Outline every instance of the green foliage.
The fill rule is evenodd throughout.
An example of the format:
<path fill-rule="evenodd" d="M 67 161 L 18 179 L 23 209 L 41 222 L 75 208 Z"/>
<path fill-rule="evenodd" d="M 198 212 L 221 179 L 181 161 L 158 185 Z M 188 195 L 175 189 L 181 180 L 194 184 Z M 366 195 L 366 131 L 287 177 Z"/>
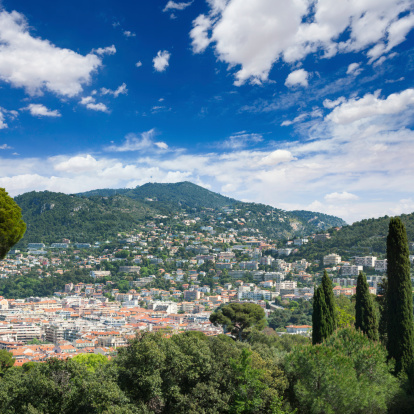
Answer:
<path fill-rule="evenodd" d="M 253 328 L 260 330 L 266 326 L 265 313 L 261 306 L 253 303 L 231 303 L 221 307 L 210 315 L 210 321 L 216 326 L 221 325 L 226 332 L 230 332 L 235 339 L 242 340 L 246 339 L 247 333 L 244 331 L 249 328 Z"/>
<path fill-rule="evenodd" d="M 14 365 L 15 361 L 15 360 L 12 353 L 7 351 L 8 350 L 1 349 L 0 352 L 0 376 L 4 376 L 4 375 L 8 369 L 9 369 Z"/>
<path fill-rule="evenodd" d="M 319 286 L 316 291 L 314 295 L 313 307 L 312 322 L 312 342 L 314 345 L 323 342 L 323 340 L 327 338 L 328 334 L 328 323 L 327 321 L 329 313 L 328 309 L 326 305 L 325 296 L 322 286 Z"/>
<path fill-rule="evenodd" d="M 72 360 L 80 364 L 85 366 L 89 371 L 96 371 L 96 369 L 108 363 L 108 358 L 103 355 L 99 354 L 79 354 L 72 358 Z"/>
<path fill-rule="evenodd" d="M 26 225 L 23 220 L 20 207 L 15 202 L 7 193 L 4 188 L 0 188 L 0 260 L 4 258 L 11 247 L 17 243 L 23 236 L 26 230 Z"/>
<path fill-rule="evenodd" d="M 291 354 L 287 355 L 285 362 L 285 368 L 289 381 L 289 399 L 293 405 L 298 408 L 300 413 L 325 414 L 343 414 L 386 413 L 388 407 L 398 392 L 398 381 L 391 373 L 391 367 L 387 363 L 387 356 L 385 348 L 378 342 L 372 341 L 360 332 L 356 331 L 352 328 L 347 328 L 336 332 L 322 344 L 311 346 L 302 346 L 295 348 Z"/>
<path fill-rule="evenodd" d="M 343 295 L 340 295 L 335 298 L 336 314 L 337 327 L 340 328 L 350 327 L 354 326 L 355 320 L 355 303 L 347 297 Z"/>
<path fill-rule="evenodd" d="M 291 306 L 292 302 L 289 303 L 290 307 L 283 309 L 276 309 L 269 315 L 268 320 L 268 325 L 272 328 L 276 330 L 283 329 L 289 325 L 312 325 L 312 305 L 310 301 L 303 300 L 299 300 L 297 303 L 298 306 Z"/>
<path fill-rule="evenodd" d="M 335 301 L 333 290 L 332 282 L 328 275 L 325 269 L 323 276 L 321 284 L 324 294 L 327 311 L 326 321 L 327 325 L 327 335 L 331 335 L 336 328 L 337 324 L 336 320 Z"/>
<path fill-rule="evenodd" d="M 191 413 L 196 414 L 242 412 L 259 413 L 271 413 L 287 384 L 282 371 L 270 360 L 265 360 L 254 351 L 244 351 L 239 342 L 219 337 L 203 338 L 194 334 L 175 335 L 171 338 L 165 338 L 158 334 L 143 334 L 131 342 L 129 347 L 122 349 L 115 360 L 119 373 L 119 382 L 121 387 L 133 403 L 149 412 L 166 413 Z M 245 395 L 254 396 L 254 411 L 236 411 L 236 406 L 240 410 L 246 402 Z"/>
<path fill-rule="evenodd" d="M 387 317 L 388 335 L 387 347 L 389 358 L 395 359 L 395 369 L 396 373 L 407 370 L 413 366 L 414 362 L 414 336 L 413 313 L 413 300 L 410 276 L 410 268 L 408 243 L 406 231 L 403 222 L 398 218 L 391 218 L 387 240 L 388 278 L 387 299 L 387 309 L 388 313 Z"/>
<path fill-rule="evenodd" d="M 369 287 L 364 273 L 360 272 L 358 277 L 356 289 L 355 319 L 355 328 L 360 330 L 372 340 L 378 340 L 378 327 L 376 313 L 371 295 L 369 291 Z"/>

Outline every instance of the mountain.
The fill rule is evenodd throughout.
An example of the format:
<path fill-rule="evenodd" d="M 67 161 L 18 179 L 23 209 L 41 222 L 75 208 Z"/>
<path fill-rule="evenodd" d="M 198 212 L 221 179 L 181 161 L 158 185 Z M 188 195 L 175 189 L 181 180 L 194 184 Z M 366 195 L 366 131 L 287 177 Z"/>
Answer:
<path fill-rule="evenodd" d="M 25 243 L 32 242 L 56 242 L 63 238 L 68 238 L 75 242 L 91 242 L 112 237 L 120 232 L 129 230 L 146 219 L 152 218 L 159 211 L 141 202 L 121 195 L 116 195 L 109 197 L 94 196 L 88 197 L 81 197 L 46 191 L 43 192 L 29 192 L 15 198 L 16 203 L 22 208 L 23 218 L 27 225 L 27 231 L 21 242 Z"/>
<path fill-rule="evenodd" d="M 87 196 L 94 195 L 110 195 L 109 192 L 121 194 L 136 200 L 146 201 L 151 200 L 153 204 L 159 207 L 179 209 L 210 208 L 216 209 L 235 204 L 237 201 L 231 198 L 223 196 L 190 182 L 180 182 L 178 183 L 165 184 L 161 183 L 149 183 L 139 186 L 134 189 L 102 190 L 95 190 L 85 193 L 79 193 L 79 195 Z"/>
<path fill-rule="evenodd" d="M 386 251 L 386 240 L 390 218 L 387 216 L 375 219 L 368 219 L 353 223 L 352 225 L 344 226 L 338 231 L 332 229 L 328 230 L 331 235 L 331 239 L 321 242 L 313 242 L 306 245 L 301 248 L 298 254 L 306 258 L 322 258 L 324 254 L 333 253 L 337 253 L 346 258 L 350 258 L 356 255 L 373 255 L 385 257 Z M 409 214 L 402 214 L 400 217 L 406 227 L 409 242 L 414 242 L 414 213 Z"/>
<path fill-rule="evenodd" d="M 241 202 L 221 195 L 189 182 L 182 182 L 173 184 L 148 183 L 133 189 L 101 189 L 70 195 L 51 192 L 29 192 L 14 198 L 22 209 L 24 219 L 28 226 L 26 234 L 21 243 L 36 242 L 55 242 L 67 237 L 74 242 L 91 242 L 114 237 L 120 232 L 128 231 L 159 215 L 169 216 L 172 228 L 181 229 L 182 224 L 180 219 L 171 220 L 171 217 L 181 213 L 200 218 L 203 225 L 214 225 L 218 230 L 222 229 L 235 228 L 247 235 L 255 235 L 258 231 L 268 237 L 283 239 L 307 234 L 320 230 L 325 230 L 333 226 L 340 226 L 346 224 L 343 220 L 333 216 L 303 211 L 289 212 L 262 204 Z"/>

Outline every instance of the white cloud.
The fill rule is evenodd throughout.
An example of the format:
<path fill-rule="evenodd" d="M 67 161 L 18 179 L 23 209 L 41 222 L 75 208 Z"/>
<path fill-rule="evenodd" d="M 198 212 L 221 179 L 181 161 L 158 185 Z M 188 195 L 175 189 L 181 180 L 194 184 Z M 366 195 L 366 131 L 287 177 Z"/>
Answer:
<path fill-rule="evenodd" d="M 71 97 L 80 93 L 83 89 L 83 85 L 90 83 L 92 73 L 100 67 L 102 63 L 100 58 L 96 54 L 81 55 L 71 50 L 57 47 L 47 40 L 31 36 L 28 29 L 28 25 L 23 15 L 14 11 L 10 13 L 3 10 L 0 14 L 0 79 L 16 87 L 22 87 L 31 95 L 40 94 L 45 89 L 59 95 Z"/>
<path fill-rule="evenodd" d="M 262 142 L 263 138 L 261 134 L 253 133 L 247 133 L 243 131 L 234 134 L 224 141 L 217 146 L 227 149 L 238 149 L 243 148 L 249 145 L 253 145 Z"/>
<path fill-rule="evenodd" d="M 125 83 L 121 84 L 116 90 L 113 90 L 105 88 L 101 88 L 101 94 L 104 95 L 110 94 L 114 96 L 116 99 L 120 94 L 124 94 L 127 95 L 128 91 Z"/>
<path fill-rule="evenodd" d="M 193 3 L 193 1 L 187 2 L 175 2 L 171 0 L 166 4 L 166 5 L 163 10 L 163 12 L 166 12 L 172 10 L 183 10 L 188 7 Z"/>
<path fill-rule="evenodd" d="M 157 56 L 153 58 L 153 65 L 155 70 L 159 72 L 162 72 L 166 70 L 166 69 L 169 65 L 169 60 L 171 55 L 168 51 L 164 50 L 165 51 L 158 51 Z"/>
<path fill-rule="evenodd" d="M 344 102 L 346 102 L 346 98 L 342 97 L 339 97 L 339 98 L 333 101 L 328 99 L 325 99 L 323 102 L 323 106 L 326 108 L 331 109 L 339 105 Z"/>
<path fill-rule="evenodd" d="M 116 50 L 115 45 L 113 45 L 103 48 L 99 48 L 95 50 L 94 49 L 94 54 L 95 53 L 102 56 L 108 54 L 108 55 L 112 55 L 116 53 Z"/>
<path fill-rule="evenodd" d="M 0 130 L 3 129 L 9 128 L 8 127 L 8 126 L 6 122 L 5 123 L 5 118 L 2 110 L 0 107 Z"/>
<path fill-rule="evenodd" d="M 127 30 L 123 32 L 124 36 L 127 37 L 135 37 L 136 35 L 136 34 L 130 31 Z"/>
<path fill-rule="evenodd" d="M 0 150 L 11 149 L 13 148 L 7 144 L 1 144 L 0 146 Z"/>
<path fill-rule="evenodd" d="M 263 166 L 272 166 L 276 165 L 280 163 L 287 162 L 291 161 L 295 159 L 290 151 L 286 150 L 275 150 L 261 159 L 258 164 L 258 165 Z"/>
<path fill-rule="evenodd" d="M 348 124 L 362 119 L 380 115 L 386 115 L 397 114 L 403 111 L 409 106 L 414 104 L 414 89 L 407 89 L 401 92 L 389 95 L 386 99 L 379 98 L 380 90 L 373 94 L 366 94 L 362 99 L 355 98 L 345 101 L 335 108 L 326 118 L 338 124 Z"/>
<path fill-rule="evenodd" d="M 137 67 L 141 67 L 142 66 L 142 62 L 140 61 L 139 61 L 134 65 Z"/>
<path fill-rule="evenodd" d="M 362 68 L 360 67 L 360 63 L 352 63 L 348 66 L 346 74 L 352 75 L 355 76 L 359 75 L 362 71 Z"/>
<path fill-rule="evenodd" d="M 343 202 L 357 200 L 360 198 L 357 195 L 344 191 L 341 193 L 335 192 L 325 195 L 324 199 L 328 201 L 329 202 L 334 202 L 332 203 L 339 202 Z"/>
<path fill-rule="evenodd" d="M 308 81 L 309 73 L 303 69 L 299 69 L 290 73 L 287 78 L 285 82 L 285 85 L 289 87 L 297 86 L 298 85 L 306 87 L 308 86 Z"/>
<path fill-rule="evenodd" d="M 57 162 L 54 166 L 54 170 L 58 171 L 78 174 L 91 171 L 95 171 L 99 167 L 99 163 L 95 158 L 88 154 L 85 156 L 78 156 L 72 157 L 63 161 Z M 57 161 L 60 158 L 56 158 Z"/>
<path fill-rule="evenodd" d="M 26 107 L 22 109 L 27 110 L 29 111 L 31 115 L 41 117 L 60 117 L 61 115 L 59 111 L 57 110 L 50 110 L 45 106 L 41 104 L 30 104 Z"/>
<path fill-rule="evenodd" d="M 210 14 L 200 15 L 193 21 L 193 28 L 190 33 L 194 53 L 201 53 L 212 43 L 219 60 L 227 63 L 230 69 L 237 67 L 235 84 L 240 85 L 248 81 L 255 83 L 267 81 L 272 66 L 280 60 L 290 63 L 301 61 L 308 55 L 319 51 L 323 52 L 323 57 L 329 58 L 337 54 L 370 50 L 367 55 L 374 61 L 403 41 L 414 25 L 413 14 L 406 14 L 412 9 L 412 2 L 408 0 L 353 0 L 340 2 L 329 0 L 310 1 L 306 0 L 294 0 L 286 2 L 285 0 L 208 0 Z"/>
<path fill-rule="evenodd" d="M 94 97 L 90 96 L 86 97 L 83 97 L 80 102 L 80 104 L 86 106 L 88 109 L 102 112 L 109 113 L 109 110 L 105 104 L 101 103 L 96 103 L 96 101 Z"/>
<path fill-rule="evenodd" d="M 154 139 L 155 133 L 155 128 L 150 130 L 142 133 L 139 136 L 133 133 L 126 135 L 125 140 L 121 145 L 112 145 L 107 147 L 105 151 L 116 152 L 123 152 L 136 151 L 147 150 L 156 147 L 160 149 L 167 149 L 168 145 L 164 142 L 154 142 L 153 137 Z"/>

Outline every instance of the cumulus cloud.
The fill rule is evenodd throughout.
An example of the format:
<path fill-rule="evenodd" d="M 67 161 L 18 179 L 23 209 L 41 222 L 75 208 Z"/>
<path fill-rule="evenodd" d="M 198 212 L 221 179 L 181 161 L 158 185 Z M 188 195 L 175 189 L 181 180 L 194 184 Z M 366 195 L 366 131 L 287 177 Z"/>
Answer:
<path fill-rule="evenodd" d="M 290 73 L 287 78 L 285 82 L 285 85 L 289 87 L 293 87 L 298 85 L 306 87 L 308 86 L 308 81 L 309 73 L 303 69 L 299 69 Z"/>
<path fill-rule="evenodd" d="M 286 150 L 275 150 L 261 159 L 258 164 L 262 166 L 272 166 L 276 165 L 280 163 L 287 162 L 291 161 L 295 159 L 290 151 Z"/>
<path fill-rule="evenodd" d="M 1 144 L 0 147 L 1 150 L 10 149 L 12 149 L 12 147 L 7 144 Z"/>
<path fill-rule="evenodd" d="M 193 2 L 194 1 L 186 2 L 175 2 L 171 0 L 166 4 L 166 5 L 163 10 L 163 12 L 171 11 L 172 10 L 176 11 L 177 10 L 181 11 L 190 6 Z"/>
<path fill-rule="evenodd" d="M 139 135 L 132 133 L 126 135 L 125 140 L 121 145 L 112 145 L 107 147 L 105 151 L 116 152 L 122 152 L 137 151 L 148 150 L 155 147 L 164 150 L 168 149 L 168 145 L 164 142 L 155 142 L 154 139 L 155 133 L 155 129 L 151 129 L 151 130 L 144 132 Z"/>
<path fill-rule="evenodd" d="M 341 202 L 357 200 L 360 198 L 356 195 L 345 191 L 341 192 L 342 193 L 335 192 L 325 195 L 324 199 L 328 201 L 329 202 Z"/>
<path fill-rule="evenodd" d="M 338 124 L 348 124 L 362 119 L 380 115 L 388 115 L 400 113 L 410 106 L 414 104 L 414 89 L 407 89 L 401 92 L 389 95 L 386 99 L 382 99 L 379 97 L 380 91 L 377 91 L 373 94 L 366 94 L 362 99 L 355 98 L 344 101 L 333 110 L 326 118 Z"/>
<path fill-rule="evenodd" d="M 141 67 L 142 66 L 142 62 L 140 61 L 139 61 L 134 65 L 137 67 Z"/>
<path fill-rule="evenodd" d="M 108 55 L 112 55 L 116 53 L 116 50 L 115 45 L 113 45 L 103 48 L 99 48 L 95 50 L 94 49 L 94 53 L 102 56 L 108 54 Z"/>
<path fill-rule="evenodd" d="M 92 73 L 98 69 L 102 63 L 101 59 L 95 54 L 91 53 L 85 56 L 70 50 L 57 47 L 47 40 L 31 36 L 28 25 L 24 16 L 16 11 L 9 13 L 3 10 L 0 14 L 0 79 L 14 86 L 23 88 L 31 95 L 41 94 L 44 89 L 62 96 L 72 97 L 80 93 L 83 89 L 83 85 L 90 83 Z"/>
<path fill-rule="evenodd" d="M 127 95 L 128 91 L 125 83 L 121 84 L 116 90 L 113 90 L 105 88 L 104 87 L 100 89 L 102 95 L 109 95 L 107 94 L 113 95 L 116 99 L 120 94 L 124 94 Z"/>
<path fill-rule="evenodd" d="M 31 115 L 41 117 L 60 117 L 61 115 L 59 111 L 57 110 L 50 110 L 45 106 L 41 104 L 30 104 L 26 107 L 22 109 L 27 110 L 29 111 Z"/>
<path fill-rule="evenodd" d="M 80 104 L 86 106 L 88 109 L 101 112 L 109 113 L 109 110 L 105 104 L 101 103 L 96 103 L 96 101 L 94 97 L 90 96 L 86 97 L 83 97 L 80 102 Z"/>
<path fill-rule="evenodd" d="M 326 59 L 340 53 L 344 53 L 366 51 L 372 62 L 405 40 L 406 36 L 414 26 L 414 18 L 411 12 L 412 4 L 410 0 L 384 0 L 376 2 L 370 0 L 348 1 L 339 3 L 332 0 L 320 0 L 316 2 L 305 0 L 294 0 L 287 2 L 283 0 L 208 0 L 211 12 L 198 16 L 194 21 L 190 34 L 194 53 L 202 53 L 211 43 L 219 59 L 227 63 L 230 69 L 237 67 L 235 84 L 240 85 L 246 82 L 260 83 L 268 80 L 269 72 L 275 63 L 282 60 L 291 64 L 303 60 L 307 55 L 320 51 Z"/>
<path fill-rule="evenodd" d="M 166 69 L 169 65 L 169 61 L 171 54 L 166 50 L 162 51 L 158 51 L 157 56 L 153 58 L 153 65 L 155 70 L 159 72 L 162 72 L 166 70 Z"/>

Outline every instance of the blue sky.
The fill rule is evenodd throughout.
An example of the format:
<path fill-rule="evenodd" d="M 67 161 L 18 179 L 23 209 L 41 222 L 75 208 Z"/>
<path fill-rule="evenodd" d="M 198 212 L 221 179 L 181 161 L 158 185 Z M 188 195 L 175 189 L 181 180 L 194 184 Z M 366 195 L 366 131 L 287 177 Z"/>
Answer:
<path fill-rule="evenodd" d="M 264 203 L 285 209 L 305 209 L 337 215 L 350 222 L 364 218 L 414 212 L 414 136 L 413 129 L 414 91 L 413 86 L 414 2 L 405 0 L 352 0 L 339 2 L 332 0 L 200 0 L 176 2 L 166 0 L 61 2 L 16 0 L 0 0 L 0 184 L 13 196 L 32 190 L 47 190 L 71 193 L 100 188 L 134 187 L 149 182 L 174 182 L 187 180 L 237 199 Z"/>

